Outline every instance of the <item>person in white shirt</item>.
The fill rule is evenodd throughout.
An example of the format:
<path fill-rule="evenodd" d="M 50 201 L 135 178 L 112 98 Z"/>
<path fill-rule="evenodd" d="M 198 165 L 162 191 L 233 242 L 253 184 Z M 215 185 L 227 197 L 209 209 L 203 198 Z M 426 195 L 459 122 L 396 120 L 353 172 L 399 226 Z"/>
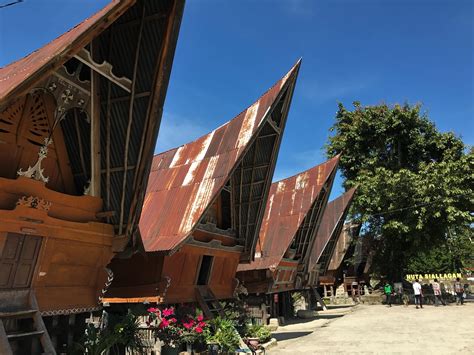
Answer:
<path fill-rule="evenodd" d="M 413 287 L 415 299 L 416 309 L 421 308 L 423 308 L 422 303 L 422 289 L 421 284 L 420 284 L 418 279 L 417 278 L 413 284 Z"/>

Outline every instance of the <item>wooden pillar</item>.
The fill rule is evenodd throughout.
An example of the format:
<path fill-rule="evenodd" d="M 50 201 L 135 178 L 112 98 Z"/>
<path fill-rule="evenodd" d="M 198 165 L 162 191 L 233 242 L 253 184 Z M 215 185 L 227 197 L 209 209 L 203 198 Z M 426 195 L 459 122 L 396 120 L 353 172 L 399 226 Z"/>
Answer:
<path fill-rule="evenodd" d="M 101 197 L 101 158 L 100 135 L 100 75 L 92 69 L 91 71 L 91 106 L 90 110 L 91 130 L 91 171 L 90 194 L 92 196 Z M 91 47 L 91 55 L 93 59 L 94 55 L 93 49 L 94 45 L 92 42 Z"/>

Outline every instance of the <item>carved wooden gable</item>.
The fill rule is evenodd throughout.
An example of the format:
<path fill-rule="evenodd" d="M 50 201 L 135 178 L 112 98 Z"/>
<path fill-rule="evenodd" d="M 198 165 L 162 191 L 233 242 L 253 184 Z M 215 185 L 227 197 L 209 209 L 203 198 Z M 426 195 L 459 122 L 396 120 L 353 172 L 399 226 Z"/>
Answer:
<path fill-rule="evenodd" d="M 0 113 L 0 162 L 0 177 L 14 179 L 20 169 L 25 170 L 34 165 L 38 159 L 38 153 L 46 138 L 50 137 L 54 121 L 54 114 L 56 107 L 54 97 L 40 89 L 20 98 Z M 51 189 L 62 192 L 75 193 L 75 188 L 73 184 L 64 138 L 61 130 L 56 129 L 52 135 L 53 143 L 49 146 L 48 158 L 43 161 L 44 174 L 50 178 L 47 185 Z"/>

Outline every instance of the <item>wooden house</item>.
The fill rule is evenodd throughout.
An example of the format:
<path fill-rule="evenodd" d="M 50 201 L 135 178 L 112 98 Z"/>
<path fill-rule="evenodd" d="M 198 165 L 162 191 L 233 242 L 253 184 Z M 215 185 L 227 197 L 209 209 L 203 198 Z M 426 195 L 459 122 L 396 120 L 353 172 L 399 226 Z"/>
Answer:
<path fill-rule="evenodd" d="M 249 264 L 239 264 L 237 277 L 250 294 L 263 293 L 275 293 L 293 290 L 302 287 L 305 277 L 308 273 L 309 259 L 316 235 L 331 189 L 336 173 L 339 157 L 338 156 L 326 162 L 294 176 L 279 181 L 272 184 L 261 229 L 255 260 Z"/>
<path fill-rule="evenodd" d="M 136 244 L 136 233 L 160 121 L 184 5 L 183 0 L 113 0 L 101 10 L 69 31 L 27 56 L 0 69 L 0 354 L 45 352 L 55 353 L 43 322 L 64 328 L 74 320 L 75 315 L 84 315 L 99 308 L 99 298 L 113 276 L 105 267 L 116 254 L 125 257 Z M 4 322 L 29 317 L 35 321 L 32 330 L 10 334 Z M 40 338 L 43 350 L 17 344 L 30 337 Z M 72 315 L 64 326 L 57 316 Z M 68 343 L 68 339 L 57 339 L 58 343 Z"/>
<path fill-rule="evenodd" d="M 140 222 L 140 228 L 145 253 L 141 253 L 128 260 L 114 260 L 112 267 L 117 276 L 108 292 L 106 301 L 110 303 L 153 302 L 175 303 L 184 302 L 200 302 L 205 311 L 204 299 L 219 299 L 232 298 L 236 285 L 235 274 L 239 262 L 250 262 L 253 257 L 279 148 L 300 64 L 299 61 L 288 73 L 253 104 L 233 119 L 210 133 L 192 142 L 158 155 L 154 157 Z"/>
<path fill-rule="evenodd" d="M 355 224 L 351 221 L 345 222 L 335 247 L 326 272 L 319 275 L 319 280 L 318 285 L 322 290 L 325 297 L 334 296 L 336 288 L 344 282 L 345 276 L 350 267 L 349 260 L 354 254 L 356 241 L 356 235 L 360 228 L 360 224 Z"/>
<path fill-rule="evenodd" d="M 334 200 L 328 203 L 315 239 L 315 242 L 312 249 L 309 260 L 309 273 L 307 286 L 313 288 L 317 286 L 319 281 L 319 275 L 326 275 L 331 259 L 333 258 L 336 246 L 341 237 L 346 218 L 352 202 L 356 188 L 352 188 Z"/>

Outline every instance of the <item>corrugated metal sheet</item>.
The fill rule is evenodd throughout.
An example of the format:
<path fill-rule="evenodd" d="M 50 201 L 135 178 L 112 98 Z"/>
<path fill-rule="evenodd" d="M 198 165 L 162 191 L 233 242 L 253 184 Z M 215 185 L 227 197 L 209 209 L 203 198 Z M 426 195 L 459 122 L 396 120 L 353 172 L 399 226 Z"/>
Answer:
<path fill-rule="evenodd" d="M 274 268 L 279 264 L 285 253 L 291 244 L 298 230 L 307 216 L 315 202 L 318 198 L 324 185 L 331 176 L 337 167 L 339 156 L 299 174 L 277 182 L 272 184 L 260 233 L 260 250 L 257 250 L 257 254 L 260 253 L 260 257 L 256 257 L 254 262 L 250 264 L 239 264 L 238 271 L 254 270 L 259 269 Z"/>
<path fill-rule="evenodd" d="M 344 222 L 356 189 L 357 188 L 353 188 L 329 203 L 328 204 L 325 210 L 322 221 L 317 233 L 312 251 L 311 253 L 309 269 L 311 270 L 318 264 L 323 263 L 328 264 L 334 250 L 335 244 L 342 230 L 342 227 Z M 324 255 L 324 260 L 322 260 Z"/>
<path fill-rule="evenodd" d="M 97 28 L 101 26 L 102 30 L 109 25 L 129 7 L 136 1 L 133 0 L 112 0 L 109 4 L 95 14 L 65 33 L 41 48 L 31 53 L 25 57 L 6 66 L 0 69 L 0 105 L 20 91 L 24 90 L 33 80 L 42 80 L 42 74 L 47 71 L 56 68 L 61 65 L 92 39 L 97 33 Z"/>
<path fill-rule="evenodd" d="M 154 157 L 140 222 L 140 230 L 146 251 L 170 251 L 177 247 L 186 240 L 201 218 L 205 211 L 229 179 L 232 172 L 236 167 L 250 143 L 268 121 L 270 112 L 280 95 L 296 78 L 300 63 L 299 62 L 278 82 L 252 105 L 230 121 L 208 134 L 203 136 L 195 141 L 163 153 Z"/>

